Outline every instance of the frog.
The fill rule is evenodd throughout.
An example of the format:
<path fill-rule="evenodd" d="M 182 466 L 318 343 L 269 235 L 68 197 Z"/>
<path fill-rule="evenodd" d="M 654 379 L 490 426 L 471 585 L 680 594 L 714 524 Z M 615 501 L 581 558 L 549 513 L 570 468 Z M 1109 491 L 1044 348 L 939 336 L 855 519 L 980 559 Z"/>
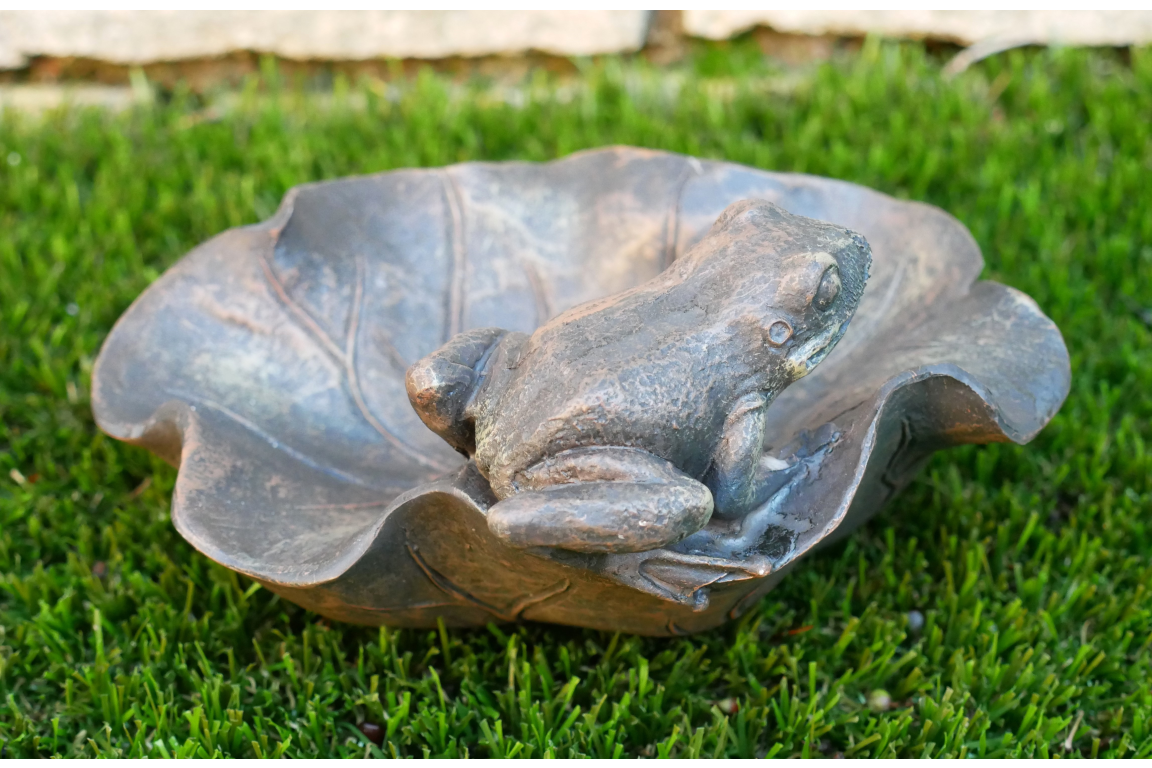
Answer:
<path fill-rule="evenodd" d="M 497 539 L 517 549 L 613 554 L 643 552 L 669 547 L 705 527 L 711 521 L 737 521 L 764 503 L 785 463 L 765 453 L 768 409 L 784 389 L 813 370 L 843 337 L 862 297 L 871 264 L 871 249 L 863 235 L 836 224 L 794 214 L 767 200 L 749 198 L 727 206 L 700 240 L 655 277 L 625 291 L 575 306 L 528 333 L 497 328 L 476 328 L 460 333 L 406 370 L 407 397 L 424 425 L 471 461 L 489 483 L 494 499 L 486 514 L 488 528 Z"/>

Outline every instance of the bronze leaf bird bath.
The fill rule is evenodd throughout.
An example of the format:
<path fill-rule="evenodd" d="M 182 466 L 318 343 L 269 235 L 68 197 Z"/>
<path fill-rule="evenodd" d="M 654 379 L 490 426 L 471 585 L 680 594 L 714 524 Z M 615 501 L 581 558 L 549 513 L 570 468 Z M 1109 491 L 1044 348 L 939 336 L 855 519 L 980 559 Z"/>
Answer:
<path fill-rule="evenodd" d="M 708 630 L 750 608 L 807 551 L 841 536 L 876 512 L 911 479 L 933 451 L 965 443 L 1030 440 L 1053 416 L 1069 391 L 1069 360 L 1060 332 L 1027 295 L 979 278 L 983 258 L 966 228 L 940 210 L 841 182 L 631 148 L 609 148 L 546 163 L 471 163 L 437 169 L 405 170 L 295 187 L 271 221 L 225 232 L 192 251 L 141 295 L 108 336 L 92 377 L 96 422 L 111 436 L 150 449 L 179 468 L 171 509 L 176 528 L 202 553 L 302 606 L 341 621 L 399 626 L 469 626 L 525 619 L 652 635 Z"/>

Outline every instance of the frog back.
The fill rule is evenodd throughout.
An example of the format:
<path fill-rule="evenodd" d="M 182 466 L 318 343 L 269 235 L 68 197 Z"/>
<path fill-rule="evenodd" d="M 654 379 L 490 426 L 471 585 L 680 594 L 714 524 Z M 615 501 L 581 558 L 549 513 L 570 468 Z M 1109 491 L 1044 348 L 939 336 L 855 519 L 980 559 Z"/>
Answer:
<path fill-rule="evenodd" d="M 572 449 L 600 446 L 639 448 L 660 457 L 695 478 L 703 476 L 730 406 L 747 391 L 758 386 L 765 365 L 725 324 L 715 325 L 703 303 L 679 300 L 674 291 L 636 291 L 611 306 L 578 308 L 571 316 L 563 316 L 537 331 L 521 348 L 493 362 L 506 369 L 496 376 L 476 419 L 477 463 L 499 497 L 516 492 L 516 475 L 542 459 Z"/>

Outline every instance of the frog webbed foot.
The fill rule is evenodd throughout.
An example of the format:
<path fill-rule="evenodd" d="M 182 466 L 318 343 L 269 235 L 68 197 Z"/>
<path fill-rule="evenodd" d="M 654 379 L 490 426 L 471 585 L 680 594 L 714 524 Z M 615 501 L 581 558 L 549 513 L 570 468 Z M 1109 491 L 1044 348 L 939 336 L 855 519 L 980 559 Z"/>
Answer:
<path fill-rule="evenodd" d="M 495 535 L 515 548 L 550 547 L 578 552 L 619 553 L 648 551 L 676 543 L 706 525 L 712 513 L 712 496 L 707 487 L 659 458 L 638 449 L 594 448 L 571 451 L 547 459 L 522 473 L 516 483 L 524 489 L 493 505 L 488 512 L 488 525 Z"/>
<path fill-rule="evenodd" d="M 757 504 L 740 517 L 727 519 L 714 518 L 707 527 L 674 545 L 674 549 L 682 553 L 741 561 L 762 555 L 778 565 L 790 556 L 798 531 L 806 523 L 796 518 L 797 510 L 789 507 L 795 490 L 803 484 L 815 482 L 827 457 L 835 448 L 841 436 L 832 424 L 827 424 L 814 431 L 802 433 L 776 454 L 783 458 L 761 457 L 757 469 Z"/>
<path fill-rule="evenodd" d="M 705 480 L 712 490 L 716 508 L 715 513 L 717 520 L 737 521 L 758 509 L 792 482 L 797 473 L 804 471 L 808 457 L 825 449 L 835 438 L 830 424 L 812 434 L 804 433 L 783 449 L 777 458 L 764 451 L 767 399 L 757 392 L 741 400 L 728 418 Z"/>
<path fill-rule="evenodd" d="M 814 459 L 820 459 L 830 451 L 840 436 L 833 424 L 828 423 L 812 431 L 803 431 L 777 453 L 780 458 L 767 454 L 761 457 L 756 470 L 756 502 L 752 509 L 762 508 L 765 503 L 794 481 L 797 475 L 811 470 Z"/>
<path fill-rule="evenodd" d="M 758 463 L 755 474 L 755 490 L 747 514 L 761 507 L 766 501 L 774 496 L 790 483 L 797 474 L 805 470 L 805 463 L 794 455 L 789 455 L 785 458 L 777 458 L 770 456 L 763 456 Z"/>

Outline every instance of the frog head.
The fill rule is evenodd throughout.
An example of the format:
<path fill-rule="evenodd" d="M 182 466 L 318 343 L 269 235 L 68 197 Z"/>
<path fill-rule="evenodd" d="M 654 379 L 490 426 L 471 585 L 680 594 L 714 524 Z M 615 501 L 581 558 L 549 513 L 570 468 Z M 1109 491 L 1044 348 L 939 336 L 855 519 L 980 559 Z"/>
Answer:
<path fill-rule="evenodd" d="M 686 282 L 713 296 L 707 297 L 718 309 L 714 320 L 729 327 L 742 341 L 744 348 L 758 353 L 777 388 L 806 375 L 827 356 L 845 332 L 863 294 L 871 261 L 870 246 L 860 234 L 830 223 L 795 215 L 764 200 L 744 200 L 727 207 L 704 238 L 684 258 L 680 268 L 694 277 Z"/>

